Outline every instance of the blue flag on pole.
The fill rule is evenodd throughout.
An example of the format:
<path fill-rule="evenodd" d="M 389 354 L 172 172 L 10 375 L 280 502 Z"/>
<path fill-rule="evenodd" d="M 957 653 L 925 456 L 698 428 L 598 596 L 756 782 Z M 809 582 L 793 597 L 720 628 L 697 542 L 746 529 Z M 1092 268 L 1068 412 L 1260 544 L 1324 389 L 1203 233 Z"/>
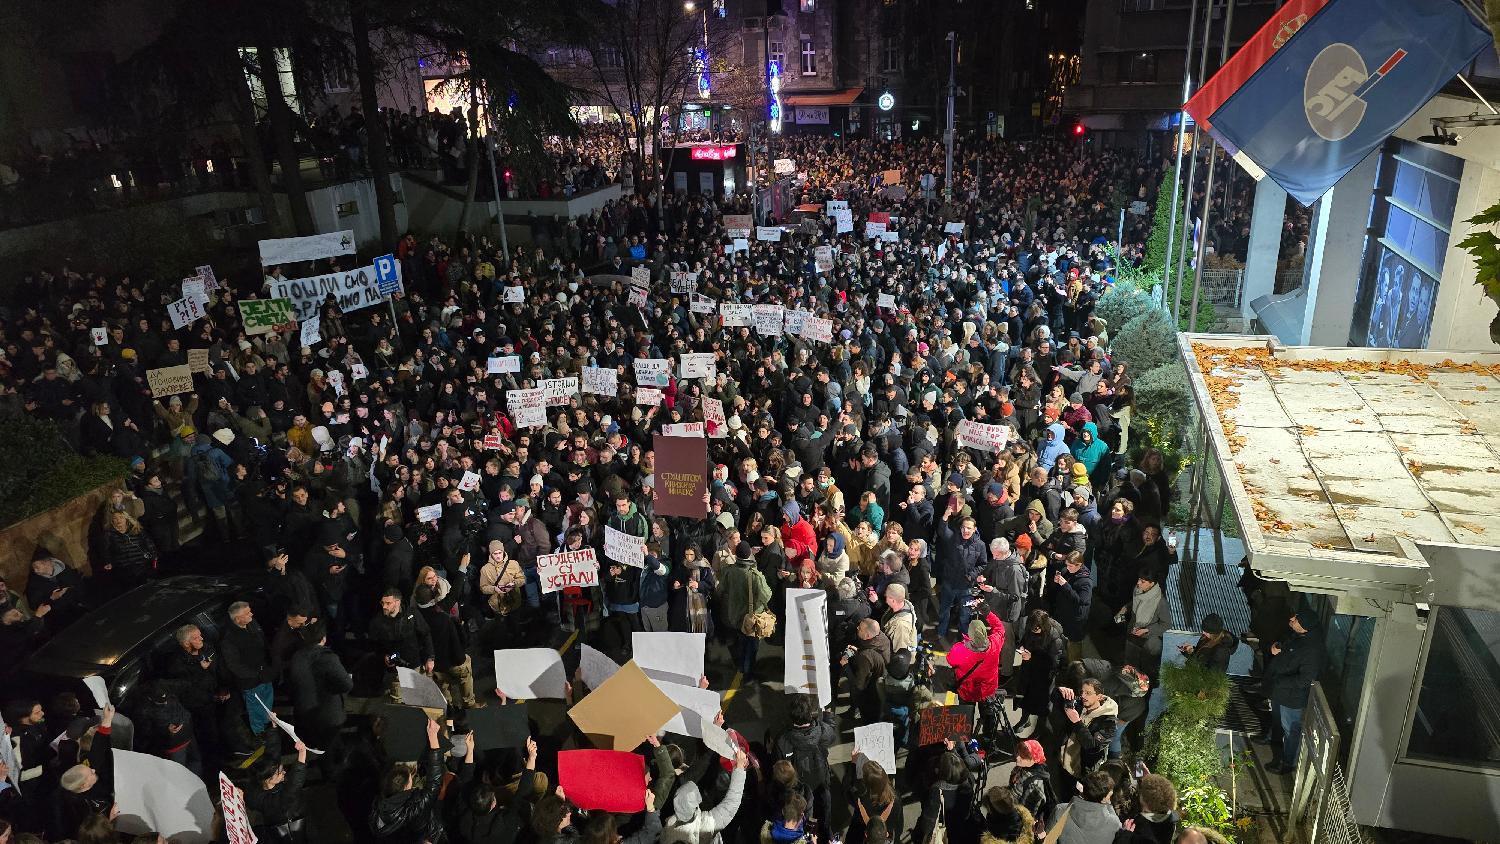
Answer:
<path fill-rule="evenodd" d="M 1313 203 L 1421 108 L 1481 50 L 1492 43 L 1490 34 L 1458 0 L 1292 0 L 1275 13 L 1265 26 L 1186 104 L 1186 108 L 1252 175 L 1268 175 L 1305 206 Z"/>

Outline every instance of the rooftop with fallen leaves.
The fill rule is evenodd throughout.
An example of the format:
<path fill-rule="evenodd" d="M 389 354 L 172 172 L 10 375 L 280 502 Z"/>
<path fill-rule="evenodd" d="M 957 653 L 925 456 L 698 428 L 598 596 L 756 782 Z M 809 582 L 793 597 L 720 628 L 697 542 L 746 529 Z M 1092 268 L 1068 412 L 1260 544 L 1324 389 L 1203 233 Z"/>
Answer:
<path fill-rule="evenodd" d="M 1250 551 L 1313 550 L 1404 557 L 1397 538 L 1477 546 L 1500 546 L 1500 354 L 1280 346 L 1273 338 L 1185 335 L 1180 346 L 1191 351 L 1187 365 L 1202 408 L 1205 393 L 1215 412 L 1209 431 Z"/>

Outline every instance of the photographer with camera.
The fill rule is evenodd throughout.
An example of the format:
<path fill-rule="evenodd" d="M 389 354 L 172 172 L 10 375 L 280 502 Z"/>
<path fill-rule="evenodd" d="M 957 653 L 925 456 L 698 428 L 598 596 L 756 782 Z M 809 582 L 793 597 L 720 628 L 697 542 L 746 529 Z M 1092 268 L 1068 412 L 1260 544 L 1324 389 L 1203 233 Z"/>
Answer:
<path fill-rule="evenodd" d="M 957 698 L 963 703 L 976 705 L 981 721 L 982 734 L 993 741 L 1000 720 L 1003 716 L 1003 699 L 999 687 L 1000 660 L 1006 636 L 1001 620 L 992 612 L 988 612 L 984 621 L 976 619 L 970 622 L 966 637 L 950 649 L 946 660 L 955 673 Z M 972 599 L 975 606 L 983 606 L 983 599 Z"/>
<path fill-rule="evenodd" d="M 387 589 L 380 601 L 381 613 L 370 622 L 368 636 L 375 653 L 382 657 L 387 675 L 388 696 L 392 702 L 401 703 L 401 695 L 397 667 L 416 668 L 429 675 L 435 667 L 435 655 L 430 631 L 423 617 L 414 610 L 403 607 L 402 593 L 393 589 Z"/>

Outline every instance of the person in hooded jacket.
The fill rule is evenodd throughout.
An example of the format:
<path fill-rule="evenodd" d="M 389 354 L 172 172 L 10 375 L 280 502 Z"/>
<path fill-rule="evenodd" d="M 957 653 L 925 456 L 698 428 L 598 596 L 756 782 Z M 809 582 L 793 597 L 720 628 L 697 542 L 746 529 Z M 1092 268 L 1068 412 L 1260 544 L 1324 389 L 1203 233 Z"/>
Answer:
<path fill-rule="evenodd" d="M 333 747 L 347 718 L 343 697 L 353 689 L 353 679 L 334 652 L 327 647 L 327 628 L 321 621 L 314 621 L 298 631 L 305 645 L 291 656 L 287 672 L 293 704 L 295 721 L 303 737 L 326 752 Z"/>
<path fill-rule="evenodd" d="M 734 819 L 739 810 L 744 795 L 748 756 L 741 750 L 736 756 L 727 791 L 716 806 L 710 810 L 702 808 L 702 793 L 694 781 L 681 784 L 672 799 L 674 817 L 661 829 L 661 841 L 665 844 L 719 844 L 723 839 L 721 833 Z"/>
<path fill-rule="evenodd" d="M 782 543 L 789 564 L 800 563 L 803 559 L 816 557 L 818 553 L 818 544 L 816 534 L 811 523 L 802 517 L 800 506 L 794 501 L 789 501 L 782 509 L 784 520 L 780 529 Z"/>
<path fill-rule="evenodd" d="M 1295 770 L 1300 746 L 1302 717 L 1312 685 L 1320 676 L 1324 659 L 1323 645 L 1315 634 L 1318 619 L 1315 613 L 1300 609 L 1289 617 L 1289 636 L 1270 647 L 1272 657 L 1265 671 L 1264 684 L 1273 707 L 1273 718 L 1278 718 L 1283 732 L 1283 740 L 1280 747 L 1273 746 L 1273 761 L 1266 770 L 1280 774 L 1288 774 Z"/>
<path fill-rule="evenodd" d="M 437 721 L 429 721 L 426 726 L 428 749 L 421 763 L 421 782 L 418 788 L 417 773 L 404 765 L 396 765 L 384 777 L 379 798 L 369 815 L 369 828 L 375 840 L 397 844 L 443 844 L 448 840 L 438 809 L 438 795 L 444 779 L 444 765 L 439 743 L 440 725 Z"/>
<path fill-rule="evenodd" d="M 1054 422 L 1049 424 L 1044 434 L 1044 441 L 1039 444 L 1038 451 L 1039 455 L 1038 462 L 1039 467 L 1050 472 L 1056 463 L 1058 458 L 1070 452 L 1066 440 L 1068 430 L 1062 422 Z"/>
<path fill-rule="evenodd" d="M 849 558 L 845 550 L 845 543 L 841 534 L 833 532 L 824 537 L 822 544 L 822 551 L 818 556 L 816 561 L 817 569 L 821 574 L 830 578 L 836 583 L 844 579 L 849 570 L 850 563 Z"/>
<path fill-rule="evenodd" d="M 1081 432 L 1070 448 L 1071 453 L 1075 459 L 1085 467 L 1087 476 L 1092 476 L 1100 462 L 1109 451 L 1107 444 L 1100 438 L 1097 425 L 1091 421 L 1083 423 Z"/>
<path fill-rule="evenodd" d="M 1082 680 L 1080 692 L 1075 693 L 1071 687 L 1061 685 L 1057 690 L 1062 702 L 1064 715 L 1067 720 L 1067 739 L 1063 746 L 1059 776 L 1061 785 L 1059 795 L 1070 796 L 1076 793 L 1078 786 L 1090 772 L 1095 772 L 1107 758 L 1110 746 L 1118 727 L 1118 704 L 1103 691 L 1103 681 L 1093 677 Z"/>
<path fill-rule="evenodd" d="M 989 612 L 984 620 L 975 619 L 970 623 L 967 634 L 963 640 L 953 645 L 948 654 L 947 661 L 958 681 L 957 696 L 961 703 L 978 705 L 983 722 L 983 735 L 993 738 L 997 735 L 998 718 L 1005 717 L 999 700 L 992 700 L 999 690 L 1000 658 L 1004 650 L 1005 630 L 1001 621 L 993 612 Z"/>
<path fill-rule="evenodd" d="M 865 618 L 856 624 L 856 636 L 851 654 L 847 648 L 840 662 L 848 678 L 848 690 L 852 710 L 858 711 L 860 723 L 871 723 L 878 720 L 880 715 L 879 682 L 883 676 L 892 656 L 891 641 L 873 619 Z"/>
<path fill-rule="evenodd" d="M 1064 663 L 1066 644 L 1066 635 L 1061 625 L 1044 610 L 1038 609 L 1032 611 L 1027 617 L 1025 634 L 1019 651 L 1022 663 L 1016 674 L 1016 690 L 1024 720 L 1017 728 L 1018 737 L 1028 737 L 1041 720 L 1050 712 L 1055 678 Z"/>

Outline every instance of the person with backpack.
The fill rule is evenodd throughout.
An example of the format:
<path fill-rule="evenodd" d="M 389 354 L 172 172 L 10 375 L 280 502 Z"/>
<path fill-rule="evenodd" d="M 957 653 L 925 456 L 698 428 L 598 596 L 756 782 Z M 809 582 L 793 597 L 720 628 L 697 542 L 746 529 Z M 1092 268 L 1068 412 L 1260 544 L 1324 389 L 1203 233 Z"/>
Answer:
<path fill-rule="evenodd" d="M 187 484 L 198 492 L 210 514 L 219 538 L 226 541 L 230 538 L 227 507 L 232 496 L 230 481 L 230 470 L 233 464 L 232 458 L 208 438 L 200 437 L 192 426 L 186 426 L 179 432 L 189 448 L 189 455 L 184 464 Z"/>
<path fill-rule="evenodd" d="M 934 832 L 941 824 L 945 841 L 955 844 L 967 844 L 973 840 L 973 809 L 975 801 L 975 774 L 984 769 L 984 761 L 966 745 L 947 738 L 944 752 L 937 757 L 931 781 L 921 799 L 921 812 L 913 828 L 912 841 L 916 844 L 928 844 L 933 838 Z"/>
<path fill-rule="evenodd" d="M 798 694 L 790 703 L 791 726 L 775 738 L 771 746 L 772 758 L 791 761 L 799 778 L 813 793 L 811 817 L 816 824 L 828 824 L 830 819 L 831 796 L 828 751 L 838 740 L 839 728 L 835 714 L 819 707 L 817 697 L 811 694 Z"/>
<path fill-rule="evenodd" d="M 910 650 L 902 649 L 893 653 L 885 673 L 880 682 L 881 696 L 884 702 L 884 720 L 893 725 L 894 744 L 898 750 L 905 747 L 910 726 L 915 684 L 912 666 L 913 655 Z"/>

